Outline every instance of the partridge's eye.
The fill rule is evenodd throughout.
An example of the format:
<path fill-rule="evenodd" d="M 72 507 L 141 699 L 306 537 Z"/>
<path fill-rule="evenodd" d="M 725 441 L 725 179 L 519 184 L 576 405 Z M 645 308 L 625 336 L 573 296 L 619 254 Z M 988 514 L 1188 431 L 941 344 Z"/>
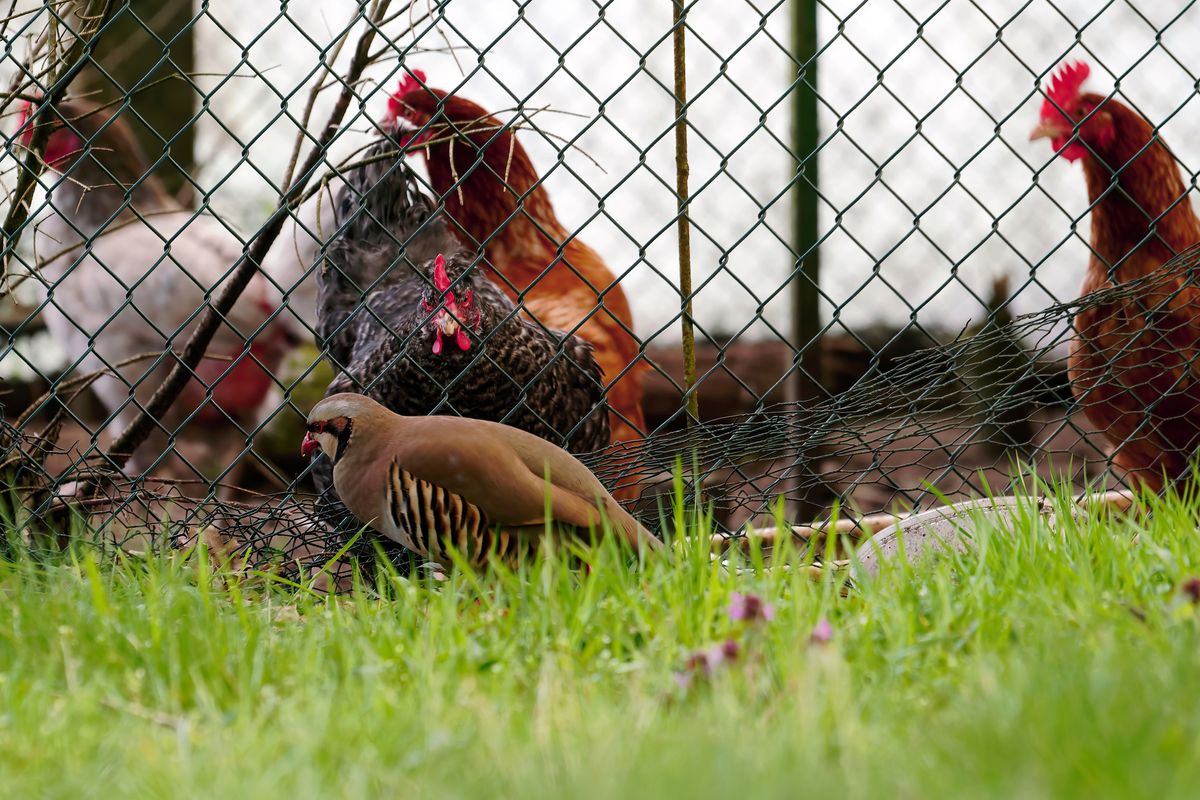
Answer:
<path fill-rule="evenodd" d="M 307 431 L 314 433 L 320 433 L 324 431 L 326 427 L 326 421 L 316 421 L 311 423 L 307 427 Z"/>

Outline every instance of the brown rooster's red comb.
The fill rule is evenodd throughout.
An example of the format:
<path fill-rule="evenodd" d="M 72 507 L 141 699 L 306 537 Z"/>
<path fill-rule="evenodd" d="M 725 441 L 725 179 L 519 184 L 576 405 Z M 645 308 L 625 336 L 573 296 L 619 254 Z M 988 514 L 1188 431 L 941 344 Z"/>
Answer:
<path fill-rule="evenodd" d="M 401 105 L 399 98 L 421 87 L 426 81 L 426 74 L 420 69 L 409 71 L 399 82 L 397 90 L 388 100 L 388 117 L 394 119 L 400 115 Z"/>
<path fill-rule="evenodd" d="M 450 288 L 451 282 L 448 276 L 445 266 L 445 260 L 443 255 L 439 254 L 435 260 L 434 282 L 437 292 L 445 293 Z"/>
<path fill-rule="evenodd" d="M 1047 99 L 1042 105 L 1041 114 L 1041 119 L 1055 119 L 1062 115 L 1060 109 L 1069 109 L 1083 84 L 1090 74 L 1090 68 L 1087 63 L 1080 61 L 1062 65 L 1052 77 L 1045 91 Z"/>
<path fill-rule="evenodd" d="M 410 92 L 419 88 L 426 83 L 426 74 L 420 69 L 408 72 L 400 82 L 398 86 L 397 94 L 402 95 Z"/>

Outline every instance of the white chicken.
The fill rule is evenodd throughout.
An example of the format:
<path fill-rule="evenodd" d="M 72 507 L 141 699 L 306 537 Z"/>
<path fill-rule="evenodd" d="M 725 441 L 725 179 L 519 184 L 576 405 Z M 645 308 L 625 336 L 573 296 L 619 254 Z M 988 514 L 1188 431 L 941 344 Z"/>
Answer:
<path fill-rule="evenodd" d="M 47 325 L 77 370 L 109 370 L 92 385 L 94 391 L 109 412 L 108 432 L 114 436 L 130 423 L 176 362 L 162 353 L 183 348 L 206 303 L 215 296 L 243 253 L 243 240 L 220 219 L 182 208 L 150 172 L 129 127 L 117 116 L 92 104 L 78 100 L 60 102 L 46 124 L 54 126 L 43 158 L 55 174 L 47 199 L 48 212 L 36 223 L 35 260 L 47 300 L 41 312 Z M 130 461 L 126 471 L 138 475 L 151 468 L 170 477 L 218 479 L 227 476 L 247 445 L 247 438 L 270 409 L 276 383 L 273 373 L 304 331 L 301 321 L 281 306 L 279 288 L 290 290 L 301 278 L 291 273 L 269 276 L 257 273 L 217 333 L 183 394 Z M 27 124 L 21 139 L 28 144 L 33 132 Z M 159 459 L 171 449 L 180 459 Z"/>

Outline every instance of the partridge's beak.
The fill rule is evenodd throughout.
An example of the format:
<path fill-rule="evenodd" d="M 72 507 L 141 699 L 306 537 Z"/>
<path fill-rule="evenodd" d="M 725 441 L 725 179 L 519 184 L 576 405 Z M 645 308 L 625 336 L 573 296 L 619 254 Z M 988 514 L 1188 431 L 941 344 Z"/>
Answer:
<path fill-rule="evenodd" d="M 301 454 L 303 458 L 308 458 L 320 449 L 320 445 L 311 432 L 307 432 L 302 442 L 301 449 Z"/>

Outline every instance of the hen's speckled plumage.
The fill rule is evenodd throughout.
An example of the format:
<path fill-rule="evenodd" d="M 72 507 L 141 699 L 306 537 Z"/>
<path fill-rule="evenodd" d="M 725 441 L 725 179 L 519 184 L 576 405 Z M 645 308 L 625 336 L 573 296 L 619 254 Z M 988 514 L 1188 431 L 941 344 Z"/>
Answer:
<path fill-rule="evenodd" d="M 388 105 L 391 118 L 411 127 L 409 153 L 423 152 L 434 192 L 442 200 L 456 236 L 470 247 L 483 247 L 487 266 L 495 272 L 494 282 L 511 297 L 520 297 L 525 310 L 542 324 L 575 333 L 592 344 L 606 380 L 612 442 L 640 439 L 647 429 L 642 404 L 645 363 L 642 346 L 634 332 L 633 316 L 619 278 L 600 256 L 559 221 L 546 186 L 514 131 L 471 100 L 426 86 L 422 80 L 406 77 Z"/>

